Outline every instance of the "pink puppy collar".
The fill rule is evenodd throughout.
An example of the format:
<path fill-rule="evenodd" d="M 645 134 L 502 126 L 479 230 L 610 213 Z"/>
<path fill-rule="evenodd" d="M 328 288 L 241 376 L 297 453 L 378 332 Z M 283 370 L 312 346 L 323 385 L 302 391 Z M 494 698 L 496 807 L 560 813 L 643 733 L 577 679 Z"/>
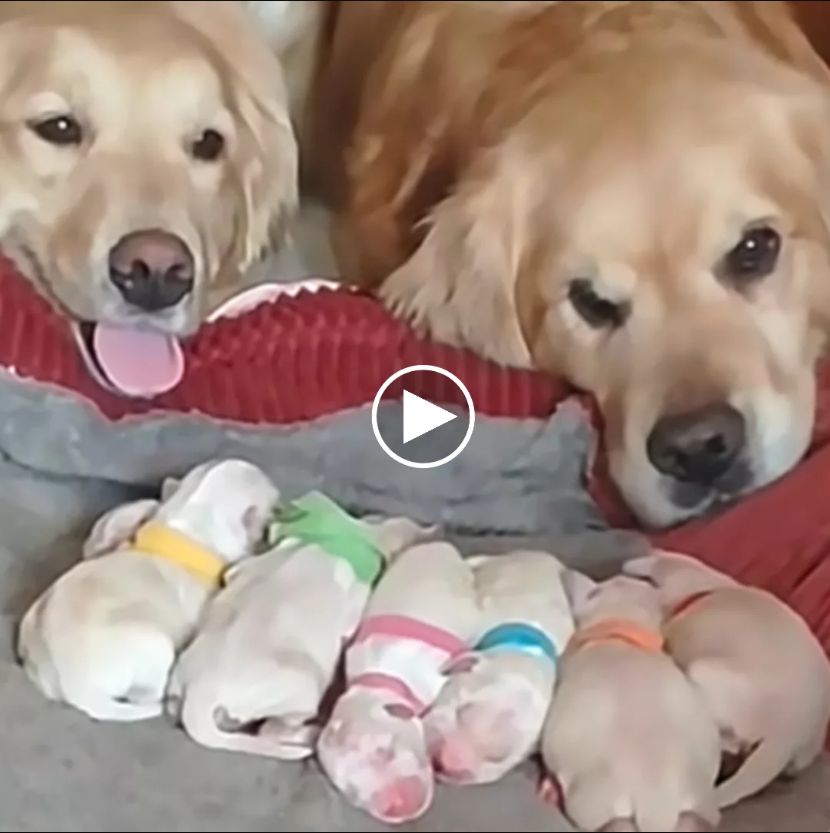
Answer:
<path fill-rule="evenodd" d="M 445 654 L 448 662 L 468 649 L 465 642 L 449 632 L 426 623 L 406 616 L 392 615 L 378 615 L 367 619 L 362 622 L 351 643 L 356 645 L 378 636 L 421 643 Z M 403 702 L 418 717 L 428 708 L 411 688 L 408 683 L 397 676 L 381 672 L 367 672 L 359 675 L 350 681 L 350 686 L 358 686 L 387 692 L 397 700 Z"/>

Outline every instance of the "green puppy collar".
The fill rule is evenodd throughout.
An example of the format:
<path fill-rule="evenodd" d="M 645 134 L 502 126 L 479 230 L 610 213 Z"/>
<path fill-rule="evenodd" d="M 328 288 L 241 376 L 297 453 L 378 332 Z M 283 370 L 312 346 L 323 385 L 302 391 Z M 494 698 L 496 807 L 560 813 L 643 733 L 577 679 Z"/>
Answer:
<path fill-rule="evenodd" d="M 350 565 L 358 581 L 371 585 L 377 580 L 383 568 L 385 560 L 368 526 L 354 518 L 322 493 L 314 491 L 279 508 L 269 530 L 269 540 L 272 545 L 290 538 L 307 545 L 318 545 L 331 556 L 342 560 Z"/>

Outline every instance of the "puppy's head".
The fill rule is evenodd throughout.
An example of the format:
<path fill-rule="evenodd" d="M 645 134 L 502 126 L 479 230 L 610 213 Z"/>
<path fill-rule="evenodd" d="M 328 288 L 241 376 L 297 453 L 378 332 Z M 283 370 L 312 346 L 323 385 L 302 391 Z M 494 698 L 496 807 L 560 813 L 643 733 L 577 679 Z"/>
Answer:
<path fill-rule="evenodd" d="M 454 785 L 494 783 L 528 757 L 538 741 L 553 684 L 553 663 L 516 651 L 492 652 L 461 656 L 445 670 L 448 678 L 437 699 L 424 718 L 424 729 L 433 765 L 441 780 Z"/>
<path fill-rule="evenodd" d="M 197 6 L 184 2 L 9 2 L 0 9 L 0 243 L 33 282 L 73 324 L 82 354 L 101 381 L 135 395 L 149 395 L 165 388 L 178 356 L 172 339 L 195 332 L 214 299 L 238 286 L 246 269 L 266 247 L 279 242 L 296 200 L 297 148 L 288 116 L 280 69 L 236 3 L 220 2 Z"/>
<path fill-rule="evenodd" d="M 233 563 L 253 553 L 264 541 L 266 529 L 272 518 L 279 501 L 279 492 L 266 474 L 255 465 L 239 459 L 227 459 L 203 463 L 186 474 L 172 493 L 168 495 L 154 516 L 157 521 L 187 535 L 217 553 L 229 563 Z"/>
<path fill-rule="evenodd" d="M 563 585 L 571 605 L 575 623 L 580 628 L 588 628 L 602 621 L 612 619 L 630 621 L 658 630 L 662 624 L 663 614 L 660 596 L 654 586 L 648 582 L 629 575 L 619 575 L 598 583 L 576 571 L 567 571 L 563 576 Z"/>
<path fill-rule="evenodd" d="M 658 590 L 663 604 L 666 608 L 671 608 L 685 598 L 697 593 L 707 592 L 722 587 L 736 586 L 735 580 L 691 556 L 673 552 L 659 551 L 649 555 L 632 559 L 624 564 L 622 570 L 625 575 L 647 581 Z"/>
<path fill-rule="evenodd" d="M 330 720 L 319 737 L 317 751 L 320 764 L 332 782 L 352 804 L 384 823 L 395 824 L 411 821 L 421 816 L 431 804 L 434 790 L 433 775 L 421 721 L 405 706 L 386 702 L 374 692 L 354 688 L 347 691 L 336 704 Z"/>
<path fill-rule="evenodd" d="M 830 204 L 830 107 L 826 90 L 810 79 L 726 40 L 714 45 L 649 45 L 588 59 L 536 99 L 527 116 L 498 146 L 479 158 L 454 195 L 436 209 L 422 247 L 389 282 L 389 297 L 406 297 L 438 335 L 465 342 L 504 361 L 531 363 L 564 376 L 595 395 L 603 414 L 611 474 L 642 521 L 659 527 L 674 524 L 764 485 L 790 469 L 803 455 L 811 435 L 815 396 L 814 367 L 828 322 L 830 275 L 827 221 Z"/>

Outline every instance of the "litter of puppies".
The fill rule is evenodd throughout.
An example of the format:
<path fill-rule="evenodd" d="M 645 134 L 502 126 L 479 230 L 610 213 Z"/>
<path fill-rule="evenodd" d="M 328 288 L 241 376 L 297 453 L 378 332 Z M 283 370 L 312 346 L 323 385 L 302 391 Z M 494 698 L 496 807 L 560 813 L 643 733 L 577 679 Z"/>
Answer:
<path fill-rule="evenodd" d="M 207 747 L 295 761 L 316 757 L 321 769 L 351 804 L 387 825 L 409 822 L 428 812 L 437 781 L 458 787 L 495 782 L 531 758 L 540 757 L 544 774 L 539 795 L 557 804 L 579 830 L 686 831 L 718 829 L 721 810 L 759 792 L 779 777 L 793 777 L 819 757 L 830 720 L 830 661 L 798 614 L 768 592 L 745 586 L 686 555 L 659 551 L 626 563 L 621 575 L 599 583 L 566 567 L 552 554 L 534 550 L 466 558 L 439 533 L 404 517 L 353 517 L 318 491 L 287 502 L 260 468 L 241 460 L 213 460 L 162 486 L 160 498 L 119 506 L 94 523 L 80 560 L 37 599 L 20 622 L 17 651 L 25 673 L 47 698 L 68 704 L 98 721 L 138 721 L 167 714 L 195 741 Z M 744 763 L 721 781 L 722 762 L 736 757 Z"/>

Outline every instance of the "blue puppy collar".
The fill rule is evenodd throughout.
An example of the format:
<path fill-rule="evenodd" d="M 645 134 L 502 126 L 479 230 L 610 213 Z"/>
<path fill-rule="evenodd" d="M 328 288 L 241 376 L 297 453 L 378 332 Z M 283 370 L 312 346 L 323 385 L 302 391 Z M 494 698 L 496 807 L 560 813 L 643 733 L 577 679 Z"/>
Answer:
<path fill-rule="evenodd" d="M 484 634 L 475 647 L 475 651 L 482 652 L 497 650 L 512 650 L 550 659 L 554 664 L 558 659 L 558 651 L 550 638 L 537 627 L 522 623 L 504 623 L 493 628 Z"/>

